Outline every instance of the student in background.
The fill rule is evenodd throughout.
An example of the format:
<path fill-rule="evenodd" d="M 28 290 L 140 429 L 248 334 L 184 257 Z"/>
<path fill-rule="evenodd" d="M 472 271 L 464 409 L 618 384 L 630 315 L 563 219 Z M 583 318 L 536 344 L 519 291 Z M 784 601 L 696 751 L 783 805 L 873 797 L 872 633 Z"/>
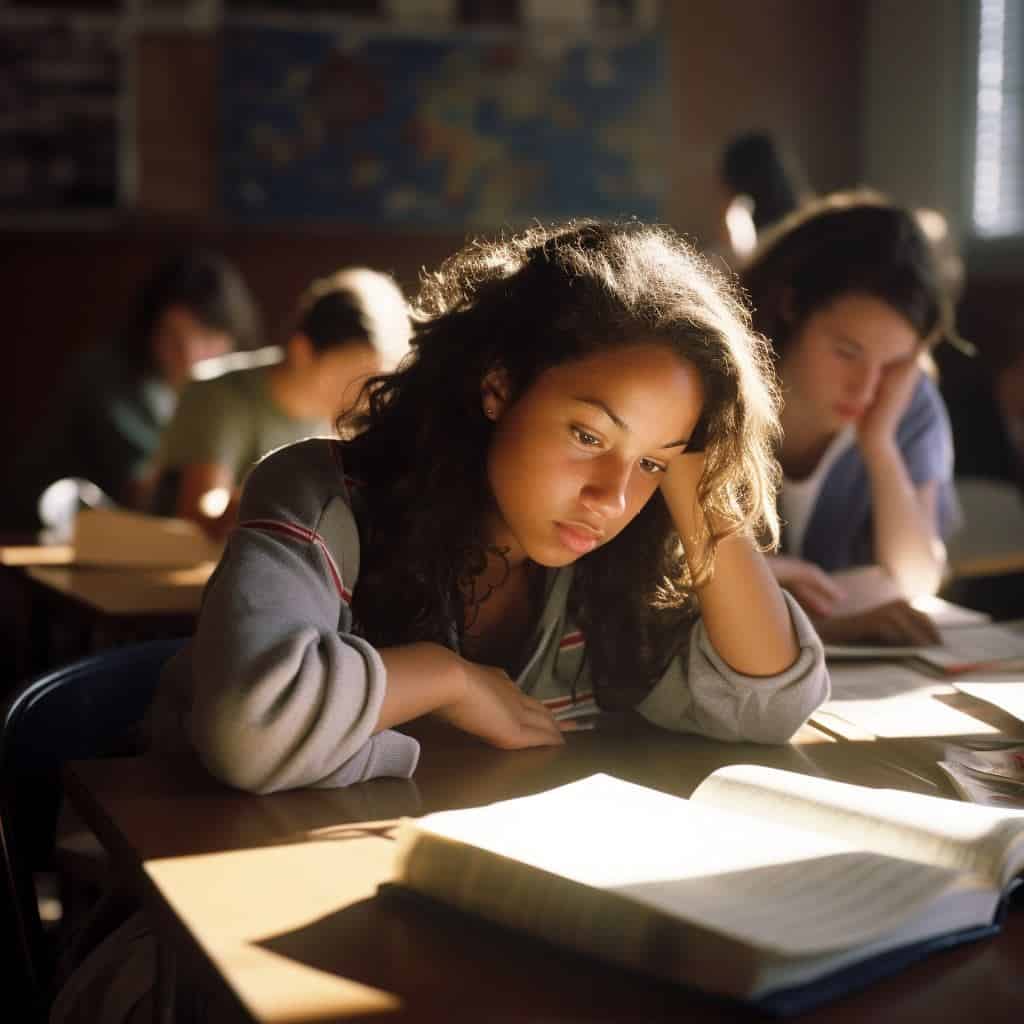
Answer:
<path fill-rule="evenodd" d="M 14 461 L 6 489 L 2 524 L 9 529 L 38 529 L 38 498 L 51 483 L 62 478 L 85 478 L 119 503 L 137 505 L 145 468 L 176 405 L 178 395 L 196 362 L 257 343 L 260 329 L 258 312 L 239 272 L 221 254 L 197 249 L 170 258 L 157 268 L 142 287 L 132 319 L 114 342 L 87 350 L 75 358 L 46 417 Z"/>
<path fill-rule="evenodd" d="M 946 566 L 943 540 L 954 523 L 957 508 L 952 484 L 953 448 L 947 412 L 927 368 L 931 346 L 953 335 L 952 313 L 931 249 L 914 216 L 867 193 L 851 193 L 818 200 L 781 223 L 763 242 L 741 278 L 754 308 L 754 325 L 772 341 L 784 394 L 780 459 L 784 475 L 779 510 L 785 525 L 781 555 L 769 560 L 776 577 L 815 617 L 825 640 L 935 641 L 932 623 L 902 599 L 853 616 L 833 616 L 844 594 L 829 573 L 872 563 L 884 569 L 908 599 L 936 592 Z"/>
<path fill-rule="evenodd" d="M 804 175 L 794 158 L 768 133 L 748 132 L 733 137 L 723 149 L 718 168 L 719 183 L 722 200 L 722 236 L 720 242 L 727 260 L 732 265 L 740 265 L 749 257 L 761 235 L 779 221 L 793 212 L 810 194 Z"/>
<path fill-rule="evenodd" d="M 368 376 L 393 368 L 407 350 L 410 327 L 405 299 L 391 277 L 368 269 L 351 268 L 314 282 L 301 297 L 280 356 L 273 364 L 233 369 L 189 385 L 162 439 L 156 461 L 157 489 L 153 509 L 200 521 L 215 535 L 224 535 L 234 522 L 236 492 L 247 470 L 266 452 L 302 438 L 332 433 L 334 418 L 355 401 Z"/>
<path fill-rule="evenodd" d="M 159 744 L 193 744 L 210 772 L 238 787 L 263 792 L 303 786 L 341 786 L 379 776 L 409 776 L 416 768 L 418 744 L 393 728 L 429 712 L 501 749 L 560 744 L 563 727 L 549 705 L 633 707 L 660 726 L 732 740 L 784 743 L 828 693 L 821 644 L 803 611 L 780 590 L 752 535 L 774 536 L 776 397 L 764 347 L 749 330 L 742 308 L 673 234 L 647 226 L 583 223 L 470 246 L 426 278 L 415 316 L 414 355 L 395 373 L 372 382 L 368 403 L 348 418 L 349 440 L 313 439 L 273 452 L 250 472 L 241 500 L 240 520 L 207 592 L 195 640 L 168 668 L 152 716 Z"/>

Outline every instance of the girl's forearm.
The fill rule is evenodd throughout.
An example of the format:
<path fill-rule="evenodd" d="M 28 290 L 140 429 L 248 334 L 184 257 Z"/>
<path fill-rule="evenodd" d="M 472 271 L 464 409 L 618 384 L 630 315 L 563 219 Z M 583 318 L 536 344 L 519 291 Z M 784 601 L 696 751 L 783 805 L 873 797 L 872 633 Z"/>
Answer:
<path fill-rule="evenodd" d="M 926 594 L 934 594 L 940 586 L 945 566 L 945 552 L 933 519 L 924 507 L 908 474 L 901 455 L 893 441 L 874 446 L 864 452 L 871 488 L 874 543 L 876 560 L 896 581 L 905 595 L 910 598 Z"/>
<path fill-rule="evenodd" d="M 765 559 L 747 536 L 732 535 L 717 545 L 712 579 L 697 591 L 702 617 L 710 639 L 719 655 L 737 672 L 752 676 L 774 676 L 790 667 L 799 654 L 794 628 L 784 597 Z M 683 541 L 691 571 L 700 562 L 703 513 L 696 500 L 697 466 L 678 473 L 662 487 L 674 523 Z"/>
<path fill-rule="evenodd" d="M 379 732 L 437 710 L 459 700 L 465 691 L 466 684 L 461 657 L 436 643 L 421 642 L 407 645 L 380 649 L 379 653 L 387 671 L 387 685 L 375 732 Z"/>

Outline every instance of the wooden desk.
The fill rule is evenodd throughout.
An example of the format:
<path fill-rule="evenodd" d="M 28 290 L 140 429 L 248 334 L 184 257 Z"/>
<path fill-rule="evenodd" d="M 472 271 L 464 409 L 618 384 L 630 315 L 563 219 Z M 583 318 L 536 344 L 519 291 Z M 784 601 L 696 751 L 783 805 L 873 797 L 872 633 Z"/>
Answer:
<path fill-rule="evenodd" d="M 953 578 L 958 579 L 1004 575 L 1024 572 L 1024 551 L 1011 551 L 997 554 L 959 557 L 950 561 L 950 571 Z"/>
<path fill-rule="evenodd" d="M 443 728 L 414 728 L 425 746 L 415 781 L 381 780 L 343 790 L 306 790 L 260 798 L 237 793 L 210 780 L 193 762 L 150 758 L 73 763 L 65 780 L 70 799 L 122 865 L 140 871 L 161 931 L 190 968 L 246 1022 L 495 1020 L 510 1021 L 728 1021 L 757 1019 L 754 1014 L 475 922 L 376 896 L 376 887 L 391 871 L 390 823 L 399 816 L 523 795 L 601 770 L 686 796 L 707 773 L 726 763 L 755 762 L 867 784 L 930 791 L 942 779 L 922 777 L 919 759 L 910 757 L 911 771 L 901 767 L 913 741 L 829 742 L 814 729 L 804 728 L 797 744 L 778 748 L 726 744 L 663 732 L 627 716 L 612 718 L 595 732 L 570 735 L 566 747 L 504 754 Z M 1017 913 L 999 938 L 939 955 L 803 1019 L 833 1023 L 887 1019 L 932 1024 L 938 1020 L 1007 1021 L 1024 1019 L 1024 914 Z"/>
<path fill-rule="evenodd" d="M 70 565 L 74 559 L 74 549 L 70 544 L 9 543 L 1 543 L 0 548 L 0 566 L 15 568 L 42 565 Z"/>
<path fill-rule="evenodd" d="M 204 586 L 214 567 L 213 562 L 185 569 L 163 570 L 113 569 L 90 567 L 31 565 L 25 569 L 27 577 L 38 585 L 94 611 L 107 616 L 192 615 L 198 612 Z"/>
<path fill-rule="evenodd" d="M 186 569 L 166 570 L 115 569 L 94 567 L 32 564 L 17 571 L 24 623 L 18 634 L 14 676 L 22 680 L 103 648 L 170 635 L 185 635 L 193 630 L 204 587 L 213 567 L 212 562 Z"/>

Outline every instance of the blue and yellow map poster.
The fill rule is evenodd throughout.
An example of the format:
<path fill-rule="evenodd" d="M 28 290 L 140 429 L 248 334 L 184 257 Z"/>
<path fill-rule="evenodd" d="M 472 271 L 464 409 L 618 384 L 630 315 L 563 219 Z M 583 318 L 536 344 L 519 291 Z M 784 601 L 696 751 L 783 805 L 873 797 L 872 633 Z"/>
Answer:
<path fill-rule="evenodd" d="M 663 45 L 654 31 L 608 41 L 599 37 L 556 40 L 514 30 L 486 33 L 451 31 L 427 37 L 361 28 L 310 31 L 266 26 L 228 26 L 224 35 L 221 107 L 221 182 L 223 207 L 228 216 L 252 222 L 312 220 L 367 224 L 379 227 L 491 227 L 583 215 L 658 218 L 665 189 L 667 90 Z"/>

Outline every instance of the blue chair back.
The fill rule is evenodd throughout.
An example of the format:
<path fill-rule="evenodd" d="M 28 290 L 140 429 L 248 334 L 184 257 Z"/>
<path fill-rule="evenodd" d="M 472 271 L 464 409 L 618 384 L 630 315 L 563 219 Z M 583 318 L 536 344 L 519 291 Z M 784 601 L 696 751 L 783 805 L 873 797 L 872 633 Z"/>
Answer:
<path fill-rule="evenodd" d="M 24 1019 L 41 1019 L 47 1001 L 50 964 L 38 913 L 32 872 L 51 860 L 61 789 L 60 771 L 65 761 L 131 753 L 132 736 L 150 704 L 163 666 L 186 642 L 175 637 L 102 652 L 46 674 L 26 684 L 8 701 L 0 729 L 0 882 L 4 923 L 0 954 L 6 975 L 22 982 L 21 992 L 5 992 L 4 1003 L 32 1007 Z"/>

